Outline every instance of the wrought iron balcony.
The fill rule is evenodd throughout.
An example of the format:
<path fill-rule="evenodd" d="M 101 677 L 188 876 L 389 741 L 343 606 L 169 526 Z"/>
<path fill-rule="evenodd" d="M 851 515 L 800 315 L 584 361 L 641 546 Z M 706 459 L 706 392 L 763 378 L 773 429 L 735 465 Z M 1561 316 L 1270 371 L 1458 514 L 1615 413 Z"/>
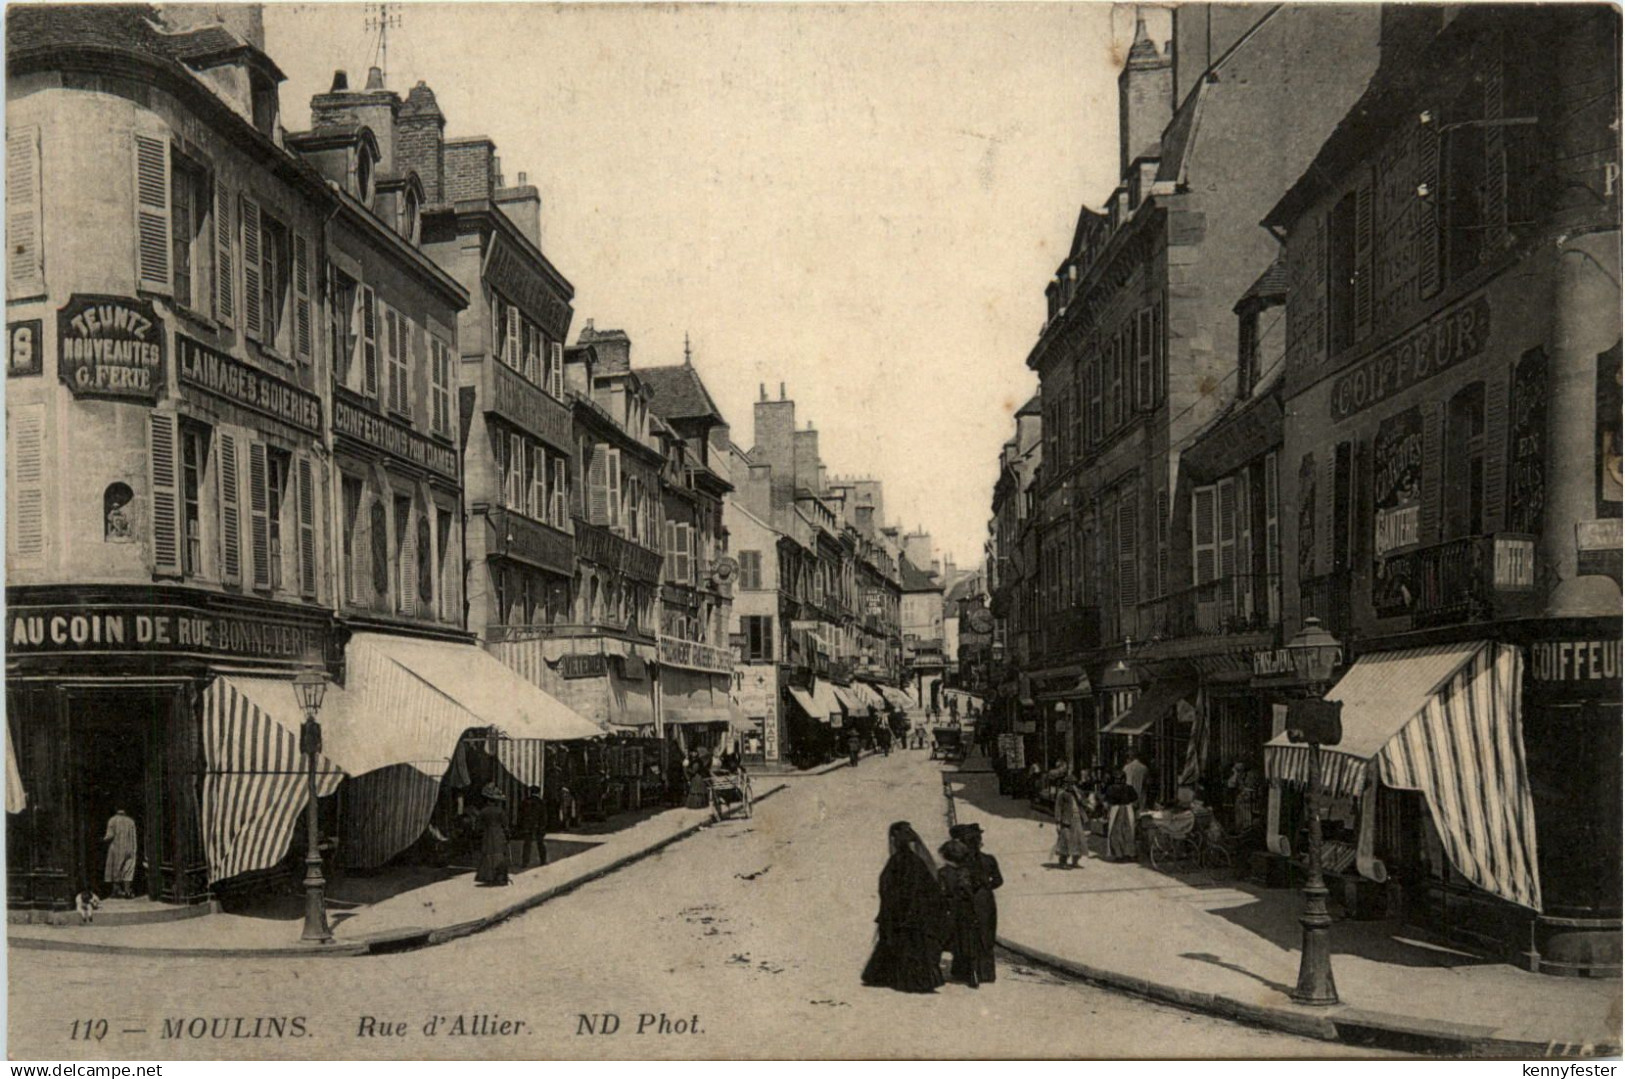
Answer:
<path fill-rule="evenodd" d="M 1139 605 L 1139 631 L 1147 637 L 1164 640 L 1265 631 L 1274 626 L 1280 617 L 1279 574 L 1243 574 L 1225 577 L 1181 590 Z"/>
<path fill-rule="evenodd" d="M 1389 557 L 1373 584 L 1373 607 L 1379 618 L 1410 614 L 1414 628 L 1461 624 L 1529 613 L 1538 603 L 1535 574 L 1535 538 L 1529 535 L 1501 533 L 1458 538 Z"/>

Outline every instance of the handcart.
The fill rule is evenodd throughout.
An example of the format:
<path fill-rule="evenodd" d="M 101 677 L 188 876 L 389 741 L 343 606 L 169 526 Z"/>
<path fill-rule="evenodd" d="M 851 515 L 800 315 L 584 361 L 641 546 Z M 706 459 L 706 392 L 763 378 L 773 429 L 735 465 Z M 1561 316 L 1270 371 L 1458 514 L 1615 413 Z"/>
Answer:
<path fill-rule="evenodd" d="M 742 772 L 714 774 L 708 778 L 707 785 L 713 811 L 713 820 L 720 821 L 732 816 L 751 817 L 753 795 L 749 775 Z"/>
<path fill-rule="evenodd" d="M 967 752 L 962 730 L 957 727 L 937 727 L 932 730 L 933 745 L 930 759 L 939 759 L 952 762 L 962 761 L 966 758 Z"/>

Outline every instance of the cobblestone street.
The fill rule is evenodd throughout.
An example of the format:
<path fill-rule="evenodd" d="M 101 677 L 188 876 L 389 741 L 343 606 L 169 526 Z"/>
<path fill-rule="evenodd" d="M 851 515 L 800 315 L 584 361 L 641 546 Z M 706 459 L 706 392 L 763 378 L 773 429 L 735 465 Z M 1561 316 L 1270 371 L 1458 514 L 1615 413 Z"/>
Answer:
<path fill-rule="evenodd" d="M 793 779 L 788 790 L 761 805 L 754 819 L 717 826 L 484 934 L 436 948 L 373 958 L 242 961 L 140 959 L 15 950 L 10 953 L 10 1053 L 16 1059 L 390 1056 L 395 1057 L 596 1057 L 1291 1056 L 1350 1055 L 1350 1047 L 1264 1032 L 1106 992 L 1002 959 L 998 982 L 976 990 L 950 984 L 929 998 L 863 988 L 857 978 L 871 943 L 877 879 L 889 821 L 911 819 L 933 847 L 945 838 L 944 804 L 936 765 L 909 751 L 817 777 Z M 83 1041 L 84 1021 L 108 1019 L 105 1038 Z M 602 1030 L 606 1014 L 620 1017 L 614 1033 L 586 1034 L 583 1015 Z M 287 1036 L 267 1038 L 272 1016 L 286 1019 Z"/>

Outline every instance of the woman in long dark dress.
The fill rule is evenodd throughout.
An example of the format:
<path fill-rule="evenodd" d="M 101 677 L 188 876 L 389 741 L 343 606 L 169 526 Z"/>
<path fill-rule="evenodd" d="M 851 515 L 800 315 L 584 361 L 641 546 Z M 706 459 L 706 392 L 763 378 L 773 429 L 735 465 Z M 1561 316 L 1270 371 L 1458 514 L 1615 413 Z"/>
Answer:
<path fill-rule="evenodd" d="M 946 863 L 940 872 L 939 879 L 948 903 L 951 924 L 949 946 L 952 953 L 950 976 L 974 988 L 979 986 L 984 971 L 991 971 L 993 959 L 991 946 L 983 939 L 981 913 L 978 908 L 976 875 L 969 864 L 972 856 L 970 848 L 958 839 L 951 839 L 939 850 Z"/>
<path fill-rule="evenodd" d="M 506 799 L 500 789 L 491 783 L 483 791 L 484 804 L 477 815 L 481 830 L 481 854 L 475 878 L 476 885 L 496 886 L 509 885 L 509 867 Z"/>
<path fill-rule="evenodd" d="M 942 945 L 948 927 L 946 906 L 930 854 L 910 824 L 897 821 L 888 832 L 890 856 L 879 878 L 880 910 L 877 917 L 878 941 L 861 977 L 864 984 L 907 992 L 930 993 L 945 982 L 941 972 Z"/>

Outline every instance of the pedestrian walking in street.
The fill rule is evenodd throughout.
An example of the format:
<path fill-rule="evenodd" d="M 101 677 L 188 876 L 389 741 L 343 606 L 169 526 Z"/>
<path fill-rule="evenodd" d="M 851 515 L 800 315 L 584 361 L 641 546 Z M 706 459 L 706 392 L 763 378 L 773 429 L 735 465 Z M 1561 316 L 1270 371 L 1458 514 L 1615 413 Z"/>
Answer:
<path fill-rule="evenodd" d="M 859 761 L 862 745 L 861 736 L 855 728 L 848 733 L 847 740 L 847 747 L 850 765 L 856 767 Z"/>
<path fill-rule="evenodd" d="M 994 891 L 1002 886 L 1003 879 L 996 859 L 982 850 L 983 836 L 981 826 L 975 823 L 955 824 L 950 830 L 951 838 L 964 844 L 969 849 L 969 856 L 963 863 L 972 887 L 972 904 L 978 938 L 974 972 L 980 983 L 995 981 L 995 949 L 997 941 L 997 904 Z"/>
<path fill-rule="evenodd" d="M 1107 825 L 1107 860 L 1112 861 L 1134 860 L 1136 856 L 1136 828 L 1138 792 L 1123 779 L 1106 786 L 1104 799 L 1108 806 Z"/>
<path fill-rule="evenodd" d="M 475 880 L 477 886 L 505 886 L 510 884 L 507 830 L 507 814 L 506 797 L 493 782 L 486 785 L 482 792 L 484 804 L 478 812 L 477 817 L 481 830 L 481 852 Z"/>
<path fill-rule="evenodd" d="M 1055 799 L 1055 813 L 1057 836 L 1052 852 L 1060 868 L 1078 868 L 1082 858 L 1087 852 L 1086 833 L 1083 817 L 1083 799 L 1074 779 L 1068 774 L 1059 784 Z"/>
<path fill-rule="evenodd" d="M 1136 791 L 1136 808 L 1143 810 L 1146 803 L 1149 768 L 1143 761 L 1137 751 L 1131 751 L 1128 760 L 1123 769 L 1124 781 Z"/>
<path fill-rule="evenodd" d="M 123 808 L 119 808 L 108 821 L 102 841 L 109 844 L 104 867 L 104 882 L 111 886 L 111 895 L 120 898 L 133 898 L 133 882 L 138 850 L 138 831 L 134 821 Z"/>
<path fill-rule="evenodd" d="M 545 843 L 547 808 L 541 796 L 541 787 L 529 786 L 518 808 L 517 836 L 522 842 L 520 869 L 530 868 L 531 863 L 531 852 L 536 851 L 536 865 L 546 866 L 547 854 Z"/>
<path fill-rule="evenodd" d="M 877 942 L 861 976 L 863 984 L 906 992 L 931 993 L 944 983 L 941 968 L 942 946 L 949 930 L 947 906 L 938 879 L 937 868 L 922 840 L 908 822 L 900 821 L 891 825 L 888 834 L 889 858 L 879 877 L 880 908 L 877 917 Z"/>
<path fill-rule="evenodd" d="M 687 774 L 688 784 L 686 807 L 692 809 L 704 808 L 710 804 L 707 785 L 710 769 L 709 756 L 697 749 L 690 755 Z"/>
<path fill-rule="evenodd" d="M 975 887 L 966 864 L 970 857 L 969 847 L 957 839 L 951 839 L 938 849 L 945 862 L 939 873 L 939 880 L 947 905 L 950 925 L 948 943 L 952 956 L 949 977 L 976 989 L 980 983 L 979 971 L 983 966 L 983 945 L 975 905 Z M 991 964 L 991 953 L 989 949 L 986 966 Z"/>
<path fill-rule="evenodd" d="M 879 725 L 876 731 L 876 739 L 880 752 L 885 756 L 889 757 L 892 745 L 892 733 L 888 727 L 884 725 Z"/>

